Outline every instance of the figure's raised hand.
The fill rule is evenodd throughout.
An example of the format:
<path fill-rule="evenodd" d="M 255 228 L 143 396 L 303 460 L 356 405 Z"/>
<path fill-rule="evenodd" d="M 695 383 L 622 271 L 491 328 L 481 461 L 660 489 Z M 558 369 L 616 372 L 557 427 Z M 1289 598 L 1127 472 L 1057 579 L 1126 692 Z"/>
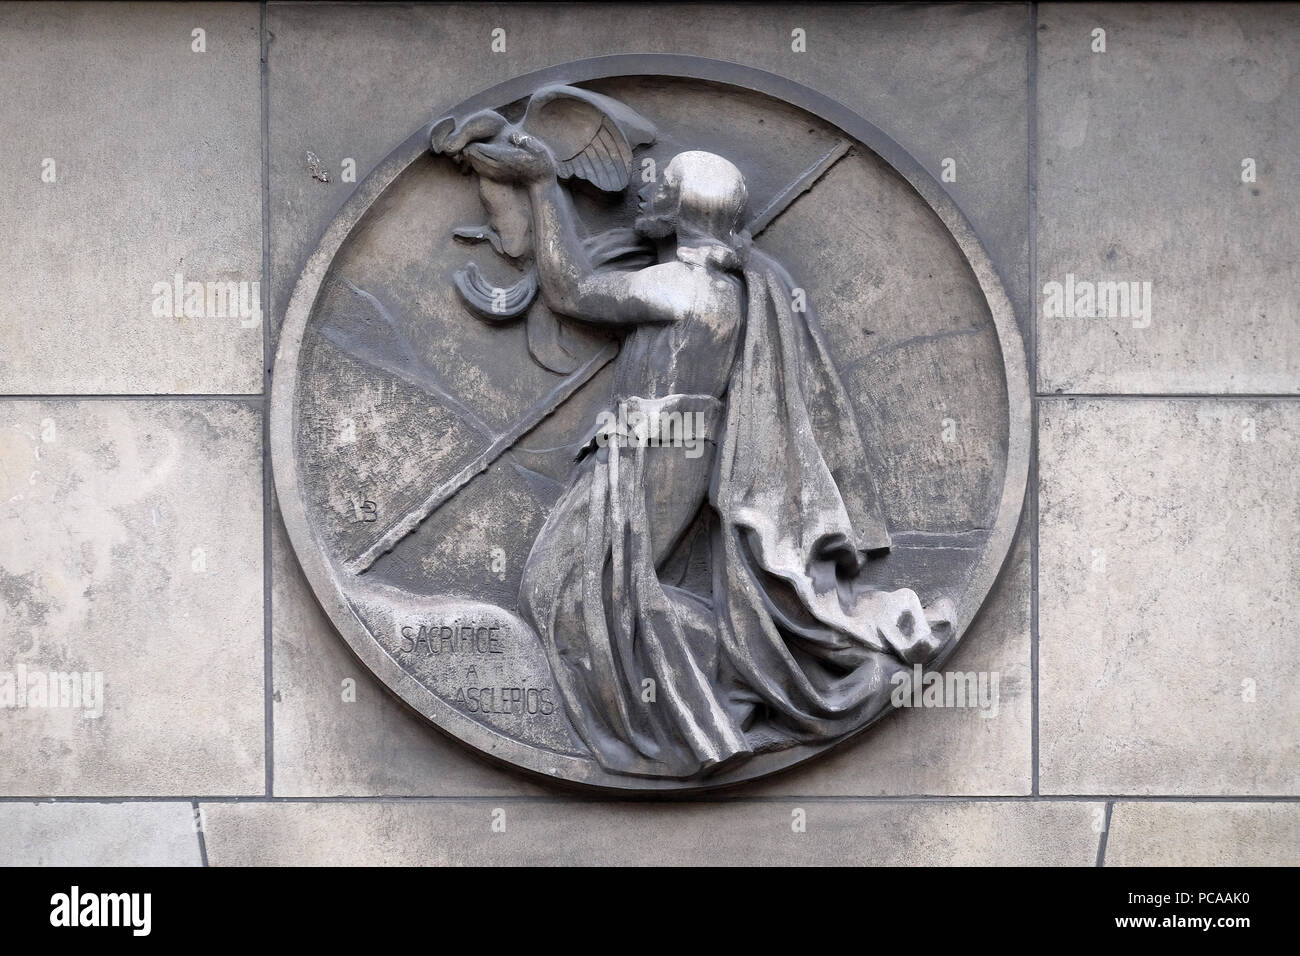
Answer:
<path fill-rule="evenodd" d="M 430 151 L 467 163 L 483 177 L 500 182 L 524 185 L 555 175 L 556 162 L 549 148 L 541 139 L 525 131 L 521 126 L 509 123 L 499 112 L 484 109 L 460 121 L 448 116 L 434 124 L 430 136 Z"/>
<path fill-rule="evenodd" d="M 544 180 L 555 175 L 556 163 L 548 147 L 538 138 L 515 126 L 507 126 L 492 138 L 471 143 L 463 149 L 463 153 L 475 170 L 485 177 L 499 181 L 526 184 Z"/>

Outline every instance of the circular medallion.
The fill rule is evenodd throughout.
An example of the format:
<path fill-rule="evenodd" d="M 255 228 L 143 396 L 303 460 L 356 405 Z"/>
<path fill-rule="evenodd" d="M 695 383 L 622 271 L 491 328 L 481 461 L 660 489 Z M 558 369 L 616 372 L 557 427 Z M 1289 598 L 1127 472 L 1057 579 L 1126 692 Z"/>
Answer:
<path fill-rule="evenodd" d="M 1027 479 L 1030 408 L 1022 342 L 1004 289 L 972 229 L 938 183 L 883 132 L 822 96 L 771 74 L 688 56 L 633 55 L 582 61 L 512 80 L 433 120 L 392 153 L 354 192 L 305 266 L 285 315 L 273 377 L 271 440 L 277 495 L 291 541 L 318 599 L 356 655 L 390 690 L 444 731 L 498 760 L 562 781 L 623 790 L 691 789 L 735 783 L 790 766 L 842 741 L 888 712 L 898 682 L 943 665 L 985 599 L 1011 547 Z"/>

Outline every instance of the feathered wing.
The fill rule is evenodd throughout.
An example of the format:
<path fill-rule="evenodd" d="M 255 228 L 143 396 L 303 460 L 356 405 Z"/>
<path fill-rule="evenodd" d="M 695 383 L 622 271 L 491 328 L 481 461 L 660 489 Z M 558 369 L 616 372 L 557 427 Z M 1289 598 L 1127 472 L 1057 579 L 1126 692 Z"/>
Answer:
<path fill-rule="evenodd" d="M 656 133 L 653 124 L 624 104 L 600 94 L 569 86 L 549 86 L 532 95 L 522 125 L 529 133 L 539 136 L 548 146 L 557 160 L 557 173 L 562 178 L 580 178 L 607 192 L 622 192 L 630 182 L 634 148 L 654 142 Z"/>
<path fill-rule="evenodd" d="M 557 162 L 557 173 L 564 178 L 575 177 L 585 179 L 604 191 L 611 192 L 621 191 L 628 185 L 631 161 L 631 151 L 626 142 L 607 117 L 589 144 L 572 158 Z"/>

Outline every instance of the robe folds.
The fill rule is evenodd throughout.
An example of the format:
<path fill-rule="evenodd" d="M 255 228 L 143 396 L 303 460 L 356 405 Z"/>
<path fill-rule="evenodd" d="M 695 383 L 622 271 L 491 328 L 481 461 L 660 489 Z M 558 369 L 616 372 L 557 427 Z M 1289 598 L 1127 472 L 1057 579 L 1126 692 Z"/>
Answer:
<path fill-rule="evenodd" d="M 893 673 L 932 661 L 954 637 L 945 605 L 925 610 L 912 590 L 878 591 L 854 583 L 872 554 L 890 546 L 881 503 L 847 395 L 830 359 L 814 313 L 795 309 L 793 283 L 778 262 L 753 249 L 745 262 L 746 317 L 727 389 L 721 400 L 699 394 L 623 400 L 625 405 L 653 413 L 678 412 L 704 424 L 703 451 L 653 444 L 626 430 L 588 441 L 531 551 L 521 584 L 520 611 L 542 640 L 571 726 L 599 764 L 611 772 L 684 778 L 714 770 L 753 754 L 810 742 L 828 742 L 873 720 L 889 703 Z M 665 572 L 669 557 L 653 542 L 657 501 L 666 494 L 699 498 L 699 520 L 708 530 L 708 587 L 687 587 Z"/>

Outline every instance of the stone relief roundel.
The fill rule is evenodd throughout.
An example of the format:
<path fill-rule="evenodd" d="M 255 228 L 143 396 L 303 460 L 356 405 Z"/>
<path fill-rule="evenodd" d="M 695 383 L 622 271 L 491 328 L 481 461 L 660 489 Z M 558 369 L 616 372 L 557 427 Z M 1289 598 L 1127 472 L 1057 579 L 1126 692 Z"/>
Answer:
<path fill-rule="evenodd" d="M 394 693 L 447 733 L 499 760 L 559 780 L 621 790 L 691 789 L 735 783 L 790 766 L 836 744 L 886 714 L 899 681 L 945 662 L 987 595 L 1010 548 L 1026 485 L 1029 405 L 1022 343 L 1004 290 L 970 226 L 933 178 L 882 132 L 837 104 L 779 77 L 715 61 L 641 54 L 579 62 L 510 81 L 432 120 L 385 160 L 346 203 L 304 268 L 285 316 L 274 373 L 272 451 L 278 497 L 292 543 L 317 597 L 355 653 Z"/>

